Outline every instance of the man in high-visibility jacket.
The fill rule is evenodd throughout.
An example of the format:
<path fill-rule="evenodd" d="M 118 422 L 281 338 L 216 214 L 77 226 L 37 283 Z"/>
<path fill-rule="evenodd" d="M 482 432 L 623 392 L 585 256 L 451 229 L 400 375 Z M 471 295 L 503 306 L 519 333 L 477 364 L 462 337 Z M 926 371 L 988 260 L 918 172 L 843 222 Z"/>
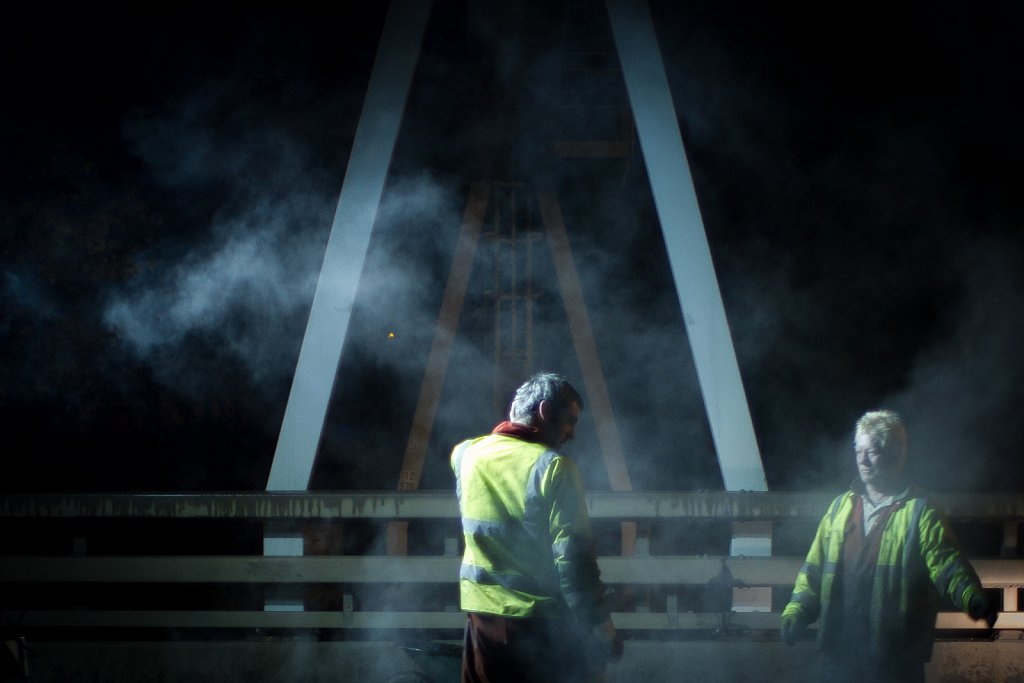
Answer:
<path fill-rule="evenodd" d="M 461 608 L 468 613 L 461 681 L 479 683 L 601 680 L 606 661 L 622 656 L 622 642 L 611 621 L 597 563 L 580 475 L 576 465 L 558 449 L 573 436 L 583 403 L 579 394 L 562 375 L 539 372 L 518 388 L 510 409 L 508 421 L 498 424 L 491 433 L 457 444 L 451 456 L 463 526 L 465 549 L 460 575 Z"/>
<path fill-rule="evenodd" d="M 903 475 L 906 453 L 906 430 L 899 416 L 891 410 L 868 411 L 856 424 L 854 446 L 859 477 L 848 492 L 835 499 L 822 519 L 781 620 L 781 636 L 791 646 L 807 625 L 818 620 L 817 648 L 824 653 L 823 681 L 924 683 L 924 665 L 931 657 L 936 615 L 940 601 L 968 613 L 975 620 L 985 619 L 990 629 L 998 616 L 994 604 L 986 597 L 976 573 L 961 552 L 944 518 Z"/>

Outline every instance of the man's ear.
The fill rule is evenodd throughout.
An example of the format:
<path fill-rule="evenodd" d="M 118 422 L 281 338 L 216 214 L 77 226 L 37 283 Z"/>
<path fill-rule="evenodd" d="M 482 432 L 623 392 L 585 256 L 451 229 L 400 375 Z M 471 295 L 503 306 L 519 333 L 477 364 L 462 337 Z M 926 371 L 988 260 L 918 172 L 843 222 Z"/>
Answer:
<path fill-rule="evenodd" d="M 542 400 L 538 406 L 538 415 L 542 423 L 548 423 L 554 418 L 554 411 L 553 404 L 548 400 Z"/>

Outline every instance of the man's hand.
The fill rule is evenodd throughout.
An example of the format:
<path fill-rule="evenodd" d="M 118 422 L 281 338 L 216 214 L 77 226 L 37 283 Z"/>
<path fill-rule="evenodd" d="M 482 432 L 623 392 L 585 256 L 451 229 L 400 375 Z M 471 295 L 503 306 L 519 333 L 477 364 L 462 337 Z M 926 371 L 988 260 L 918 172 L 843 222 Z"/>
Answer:
<path fill-rule="evenodd" d="M 787 646 L 794 646 L 799 635 L 806 627 L 806 625 L 801 617 L 795 614 L 783 615 L 780 622 L 780 634 L 782 639 Z"/>
<path fill-rule="evenodd" d="M 985 619 L 989 628 L 993 627 L 998 617 L 998 611 L 994 603 L 988 599 L 984 592 L 978 592 L 970 599 L 967 611 L 969 616 L 975 620 Z"/>
<path fill-rule="evenodd" d="M 624 646 L 621 636 L 617 631 L 610 618 L 604 622 L 592 628 L 592 632 L 595 637 L 601 644 L 609 661 L 615 662 L 620 660 L 623 654 Z"/>

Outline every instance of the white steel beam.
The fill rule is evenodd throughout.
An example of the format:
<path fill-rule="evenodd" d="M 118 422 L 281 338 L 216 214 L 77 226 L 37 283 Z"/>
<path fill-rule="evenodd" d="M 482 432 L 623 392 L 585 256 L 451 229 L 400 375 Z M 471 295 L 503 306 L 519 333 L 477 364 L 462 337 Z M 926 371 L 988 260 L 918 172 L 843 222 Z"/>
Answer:
<path fill-rule="evenodd" d="M 766 480 L 705 231 L 649 9 L 643 0 L 606 0 L 613 32 L 660 222 L 726 490 L 766 491 Z"/>
<path fill-rule="evenodd" d="M 308 488 L 364 263 L 429 13 L 430 0 L 393 0 L 387 13 L 335 213 L 266 488 L 270 491 L 296 491 Z M 300 527 L 277 524 L 264 529 L 264 555 L 303 555 L 303 535 Z M 294 587 L 276 586 L 267 588 L 265 606 L 268 611 L 302 611 L 303 605 L 302 591 Z"/>
<path fill-rule="evenodd" d="M 308 486 L 338 368 L 357 289 L 410 85 L 417 61 L 430 7 L 430 0 L 393 0 L 387 14 L 328 241 L 267 485 L 267 491 L 305 490 Z"/>

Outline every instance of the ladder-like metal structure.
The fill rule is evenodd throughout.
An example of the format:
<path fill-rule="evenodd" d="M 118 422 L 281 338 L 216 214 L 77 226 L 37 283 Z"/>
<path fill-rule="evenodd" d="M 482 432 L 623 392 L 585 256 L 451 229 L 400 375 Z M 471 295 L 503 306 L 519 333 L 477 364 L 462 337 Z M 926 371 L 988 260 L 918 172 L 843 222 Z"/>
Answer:
<path fill-rule="evenodd" d="M 492 254 L 492 286 L 490 294 L 494 304 L 494 358 L 495 368 L 493 401 L 496 415 L 505 413 L 510 392 L 522 378 L 529 375 L 534 369 L 533 326 L 533 311 L 536 294 L 533 287 L 534 259 L 534 243 L 540 237 L 534 222 L 534 213 L 529 190 L 524 183 L 507 181 L 494 183 L 493 221 L 484 235 L 490 246 Z"/>

